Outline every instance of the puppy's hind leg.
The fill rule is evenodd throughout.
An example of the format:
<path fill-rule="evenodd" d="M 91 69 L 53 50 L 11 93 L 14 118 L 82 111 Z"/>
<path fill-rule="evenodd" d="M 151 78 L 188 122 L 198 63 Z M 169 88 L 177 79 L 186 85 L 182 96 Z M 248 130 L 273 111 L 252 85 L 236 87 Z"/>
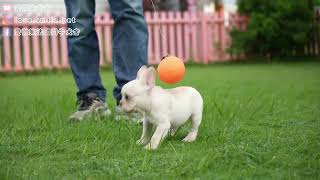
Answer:
<path fill-rule="evenodd" d="M 191 119 L 192 123 L 192 127 L 188 134 L 183 140 L 185 142 L 191 142 L 195 141 L 197 136 L 198 130 L 199 127 L 201 122 L 202 116 L 202 111 L 201 111 L 197 113 L 192 115 Z"/>

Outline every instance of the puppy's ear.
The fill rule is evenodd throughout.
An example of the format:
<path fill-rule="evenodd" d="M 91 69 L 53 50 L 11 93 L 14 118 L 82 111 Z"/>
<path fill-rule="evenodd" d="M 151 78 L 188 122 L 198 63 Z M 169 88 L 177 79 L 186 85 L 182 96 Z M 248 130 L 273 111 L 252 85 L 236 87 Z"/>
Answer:
<path fill-rule="evenodd" d="M 146 81 L 147 86 L 149 86 L 151 88 L 155 86 L 155 69 L 153 67 L 149 67 L 147 70 Z"/>
<path fill-rule="evenodd" d="M 136 79 L 142 79 L 145 75 L 146 72 L 148 68 L 144 65 L 138 70 Z"/>

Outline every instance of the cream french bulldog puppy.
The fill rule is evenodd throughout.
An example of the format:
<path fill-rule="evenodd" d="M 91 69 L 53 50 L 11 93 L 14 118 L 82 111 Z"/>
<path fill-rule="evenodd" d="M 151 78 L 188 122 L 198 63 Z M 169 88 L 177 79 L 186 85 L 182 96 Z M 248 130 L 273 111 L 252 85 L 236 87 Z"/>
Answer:
<path fill-rule="evenodd" d="M 192 142 L 196 140 L 199 126 L 202 118 L 203 100 L 199 92 L 195 89 L 191 87 L 179 87 L 171 89 L 164 89 L 158 86 L 155 86 L 155 69 L 151 67 L 142 66 L 137 73 L 137 78 L 124 85 L 121 92 L 122 94 L 122 98 L 120 102 L 120 107 L 126 112 L 138 111 L 143 112 L 144 116 L 143 121 L 143 132 L 141 137 L 137 142 L 137 144 L 144 145 L 146 149 L 156 149 L 159 145 L 161 140 L 162 140 L 166 137 L 168 133 L 172 136 L 175 134 L 179 127 L 183 125 L 190 118 L 192 122 L 192 127 L 187 136 L 182 140 L 186 142 Z M 155 133 L 151 136 L 152 126 L 156 127 Z"/>

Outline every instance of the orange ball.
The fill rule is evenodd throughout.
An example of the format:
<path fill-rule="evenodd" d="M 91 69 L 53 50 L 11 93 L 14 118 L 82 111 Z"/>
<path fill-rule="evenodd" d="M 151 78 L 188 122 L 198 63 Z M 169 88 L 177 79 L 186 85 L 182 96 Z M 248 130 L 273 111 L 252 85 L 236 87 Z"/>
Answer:
<path fill-rule="evenodd" d="M 178 58 L 174 56 L 167 56 L 160 62 L 157 68 L 158 75 L 160 80 L 166 83 L 170 84 L 174 84 L 182 80 L 184 76 L 185 72 L 185 67 L 183 61 Z"/>

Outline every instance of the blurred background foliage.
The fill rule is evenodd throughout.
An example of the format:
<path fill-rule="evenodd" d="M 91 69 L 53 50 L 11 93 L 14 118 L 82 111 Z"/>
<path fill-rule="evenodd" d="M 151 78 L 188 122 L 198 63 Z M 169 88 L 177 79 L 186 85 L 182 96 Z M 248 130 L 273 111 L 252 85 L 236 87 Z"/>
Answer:
<path fill-rule="evenodd" d="M 315 40 L 319 41 L 319 21 L 316 23 L 315 12 L 317 4 L 320 4 L 320 0 L 262 0 L 258 1 L 254 0 L 237 0 L 239 13 L 250 17 L 246 31 L 241 31 L 234 29 L 231 34 L 233 39 L 233 42 L 230 51 L 235 54 L 239 54 L 244 52 L 249 56 L 262 56 L 271 58 L 277 56 L 277 57 L 290 56 L 298 56 L 303 55 L 305 45 L 309 43 L 310 41 Z"/>

